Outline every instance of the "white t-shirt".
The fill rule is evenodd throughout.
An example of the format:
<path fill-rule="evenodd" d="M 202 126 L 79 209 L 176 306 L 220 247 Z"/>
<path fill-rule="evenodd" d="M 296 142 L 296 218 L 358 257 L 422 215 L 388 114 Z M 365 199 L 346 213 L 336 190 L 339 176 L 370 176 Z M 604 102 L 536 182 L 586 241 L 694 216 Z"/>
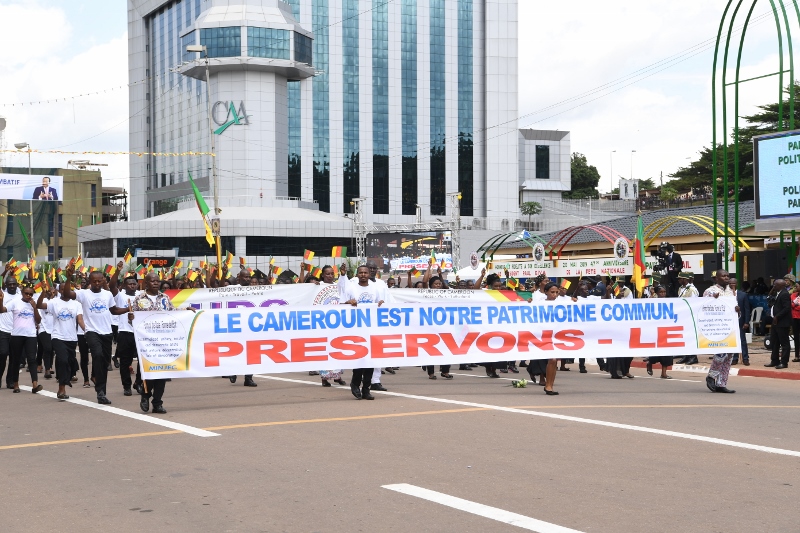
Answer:
<path fill-rule="evenodd" d="M 10 334 L 13 329 L 13 317 L 11 312 L 10 312 L 0 314 L 0 331 L 5 332 Z M 12 301 L 21 299 L 22 295 L 21 290 L 18 288 L 15 294 L 11 294 L 3 290 L 4 297 L 4 301 L 6 305 Z"/>
<path fill-rule="evenodd" d="M 27 337 L 37 337 L 35 318 L 33 306 L 29 303 L 23 302 L 21 298 L 4 304 L 8 311 L 12 313 L 13 317 L 13 323 L 12 336 Z"/>
<path fill-rule="evenodd" d="M 129 296 L 125 291 L 119 291 L 116 297 L 116 306 L 119 308 L 128 308 L 129 300 L 132 302 L 140 292 L 137 290 L 133 296 Z M 119 321 L 118 332 L 133 332 L 132 325 L 128 322 L 127 315 L 118 315 L 122 318 Z"/>
<path fill-rule="evenodd" d="M 78 301 L 74 300 L 65 301 L 60 298 L 48 301 L 47 311 L 53 318 L 52 338 L 67 341 L 77 341 L 77 334 L 76 325 L 78 316 L 83 315 L 83 310 L 82 306 Z"/>
<path fill-rule="evenodd" d="M 51 300 L 48 298 L 43 298 L 42 303 L 47 305 L 47 309 L 39 309 L 39 313 L 41 318 L 40 327 L 40 333 L 43 332 L 47 333 L 52 334 L 53 324 L 53 316 L 49 312 L 49 304 Z"/>
<path fill-rule="evenodd" d="M 546 301 L 547 299 L 547 295 L 543 293 L 539 290 L 534 290 L 536 291 L 533 291 L 531 296 L 532 300 L 532 302 L 541 301 Z"/>
<path fill-rule="evenodd" d="M 102 335 L 112 334 L 110 308 L 116 307 L 116 300 L 110 291 L 102 289 L 96 294 L 90 289 L 77 290 L 77 300 L 83 307 L 83 314 L 86 331 L 93 332 Z"/>
<path fill-rule="evenodd" d="M 381 286 L 371 281 L 367 286 L 362 286 L 358 284 L 349 284 L 343 287 L 344 294 L 342 300 L 343 301 L 355 300 L 360 305 L 376 304 L 381 301 L 386 302 L 388 297 L 385 285 Z"/>

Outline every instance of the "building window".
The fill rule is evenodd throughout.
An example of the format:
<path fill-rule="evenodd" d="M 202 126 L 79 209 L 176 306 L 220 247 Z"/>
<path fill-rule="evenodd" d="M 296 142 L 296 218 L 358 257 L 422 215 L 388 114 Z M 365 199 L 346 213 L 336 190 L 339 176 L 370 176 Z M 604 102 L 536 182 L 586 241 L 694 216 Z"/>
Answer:
<path fill-rule="evenodd" d="M 348 212 L 351 200 L 360 195 L 359 148 L 360 143 L 359 128 L 359 88 L 359 17 L 358 0 L 344 0 L 342 25 L 343 75 L 344 82 L 343 93 L 343 152 L 343 212 Z"/>
<path fill-rule="evenodd" d="M 91 184 L 91 207 L 96 207 L 97 205 L 97 185 L 95 184 Z"/>
<path fill-rule="evenodd" d="M 431 0 L 430 7 L 430 152 L 430 215 L 446 215 L 446 166 L 445 143 L 446 129 L 445 106 L 445 11 L 444 0 Z"/>
<path fill-rule="evenodd" d="M 58 236 L 59 238 L 63 237 L 63 215 L 59 213 L 58 218 Z"/>
<path fill-rule="evenodd" d="M 61 246 L 58 247 L 58 255 L 54 257 L 54 247 L 52 246 L 48 246 L 48 261 L 56 261 L 63 257 L 63 247 Z"/>
<path fill-rule="evenodd" d="M 271 58 L 288 60 L 290 58 L 289 53 L 290 42 L 289 41 L 289 31 L 285 30 L 254 27 L 247 27 L 247 48 L 248 56 L 253 57 Z"/>
<path fill-rule="evenodd" d="M 196 35 L 195 31 L 192 31 L 180 38 L 181 56 L 182 62 L 190 62 L 198 57 L 196 52 L 187 52 L 186 50 L 187 46 L 196 44 Z"/>
<path fill-rule="evenodd" d="M 401 9 L 401 62 L 402 88 L 401 93 L 402 105 L 401 109 L 402 121 L 402 203 L 401 207 L 403 215 L 415 215 L 418 195 L 417 148 L 417 10 L 416 0 L 402 0 Z"/>
<path fill-rule="evenodd" d="M 302 198 L 302 170 L 301 159 L 302 137 L 301 133 L 302 129 L 301 116 L 301 92 L 300 88 L 301 82 L 297 81 L 290 81 L 287 83 L 288 101 L 288 125 L 289 141 L 288 164 L 288 196 L 296 198 Z"/>
<path fill-rule="evenodd" d="M 323 73 L 316 76 L 312 80 L 313 103 L 313 199 L 318 203 L 320 211 L 330 212 L 330 143 L 329 139 L 330 125 L 329 92 L 329 57 L 328 53 L 329 37 L 329 25 L 328 0 L 312 0 L 312 26 L 315 30 L 315 36 L 313 45 L 316 68 Z"/>
<path fill-rule="evenodd" d="M 305 35 L 295 32 L 294 35 L 294 57 L 295 61 L 312 65 L 313 59 L 313 51 L 312 53 L 313 40 Z"/>
<path fill-rule="evenodd" d="M 15 220 L 11 215 L 6 218 L 7 222 L 6 233 L 6 238 L 13 237 Z"/>
<path fill-rule="evenodd" d="M 462 196 L 460 206 L 461 216 L 473 216 L 474 204 L 474 160 L 473 85 L 473 0 L 458 0 L 458 143 L 458 186 Z"/>
<path fill-rule="evenodd" d="M 373 214 L 389 214 L 389 93 L 388 89 L 389 81 L 388 50 L 389 35 L 388 30 L 388 3 L 384 0 L 373 0 L 372 23 L 372 96 L 373 148 Z"/>
<path fill-rule="evenodd" d="M 535 171 L 536 179 L 550 179 L 550 146 L 546 145 L 536 145 L 535 153 L 536 155 L 536 167 Z"/>
<path fill-rule="evenodd" d="M 200 38 L 201 44 L 207 47 L 207 53 L 208 57 L 235 57 L 241 55 L 241 26 L 231 27 L 201 29 Z"/>

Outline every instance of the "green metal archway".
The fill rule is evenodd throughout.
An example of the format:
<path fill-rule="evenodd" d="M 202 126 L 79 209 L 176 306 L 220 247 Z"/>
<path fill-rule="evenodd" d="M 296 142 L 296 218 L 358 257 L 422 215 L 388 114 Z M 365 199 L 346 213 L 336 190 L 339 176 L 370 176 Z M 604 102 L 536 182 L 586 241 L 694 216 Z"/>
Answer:
<path fill-rule="evenodd" d="M 755 7 L 759 0 L 752 0 L 742 27 L 737 52 L 735 81 L 728 83 L 727 78 L 729 56 L 731 40 L 735 31 L 734 25 L 745 0 L 736 0 L 736 4 L 729 18 L 728 13 L 735 0 L 728 0 L 719 25 L 713 62 L 712 81 L 712 118 L 713 122 L 712 145 L 712 172 L 713 218 L 718 223 L 713 225 L 715 253 L 717 250 L 717 236 L 733 233 L 736 261 L 740 262 L 739 245 L 739 179 L 740 175 L 739 154 L 740 149 L 739 128 L 739 87 L 742 83 L 774 76 L 778 77 L 779 110 L 778 131 L 795 130 L 795 113 L 794 66 L 791 30 L 784 0 L 769 0 L 778 36 L 779 71 L 743 80 L 740 79 L 741 58 L 748 27 Z M 722 99 L 722 143 L 723 167 L 722 172 L 723 194 L 723 220 L 719 221 L 718 212 L 717 184 L 719 180 L 717 133 L 717 80 L 719 52 L 726 21 L 728 21 L 725 43 L 721 77 Z M 728 143 L 728 114 L 727 87 L 734 85 L 734 126 L 733 130 L 734 168 L 733 198 L 729 194 Z M 791 81 L 788 122 L 784 116 L 784 76 L 788 72 Z M 734 207 L 734 227 L 732 233 L 728 227 L 729 213 L 729 205 L 732 200 Z M 723 255 L 726 268 L 728 268 L 728 239 L 724 239 Z M 787 43 L 789 66 L 787 71 L 784 65 L 784 43 Z M 800 25 L 800 11 L 797 0 L 791 0 L 799 23 Z M 741 265 L 737 265 L 737 271 Z"/>

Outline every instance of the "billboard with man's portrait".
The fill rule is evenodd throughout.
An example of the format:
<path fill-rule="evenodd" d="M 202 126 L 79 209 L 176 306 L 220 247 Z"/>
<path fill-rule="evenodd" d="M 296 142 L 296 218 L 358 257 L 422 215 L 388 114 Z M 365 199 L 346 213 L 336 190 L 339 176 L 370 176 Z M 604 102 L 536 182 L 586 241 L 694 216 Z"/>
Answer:
<path fill-rule="evenodd" d="M 62 201 L 63 183 L 63 177 L 54 175 L 0 174 L 0 199 L 11 200 Z"/>

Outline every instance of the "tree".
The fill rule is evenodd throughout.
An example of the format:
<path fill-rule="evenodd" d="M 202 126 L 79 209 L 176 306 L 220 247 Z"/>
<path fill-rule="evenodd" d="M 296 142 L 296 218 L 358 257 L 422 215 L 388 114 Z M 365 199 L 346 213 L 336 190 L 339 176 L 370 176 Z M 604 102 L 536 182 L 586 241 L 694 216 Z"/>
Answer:
<path fill-rule="evenodd" d="M 678 196 L 678 191 L 673 188 L 669 185 L 663 185 L 660 190 L 660 199 L 669 203 L 675 200 Z"/>
<path fill-rule="evenodd" d="M 542 211 L 542 206 L 540 203 L 533 201 L 524 202 L 520 207 L 521 214 L 528 216 L 528 227 L 530 230 L 531 224 L 531 216 L 540 214 Z"/>
<path fill-rule="evenodd" d="M 571 158 L 571 191 L 562 193 L 562 197 L 576 199 L 589 197 L 598 199 L 599 195 L 597 188 L 600 179 L 600 175 L 596 167 L 588 164 L 586 156 L 580 153 L 574 152 Z"/>
<path fill-rule="evenodd" d="M 639 190 L 652 190 L 657 188 L 657 187 L 654 182 L 651 178 L 648 178 L 643 180 L 639 180 Z"/>

